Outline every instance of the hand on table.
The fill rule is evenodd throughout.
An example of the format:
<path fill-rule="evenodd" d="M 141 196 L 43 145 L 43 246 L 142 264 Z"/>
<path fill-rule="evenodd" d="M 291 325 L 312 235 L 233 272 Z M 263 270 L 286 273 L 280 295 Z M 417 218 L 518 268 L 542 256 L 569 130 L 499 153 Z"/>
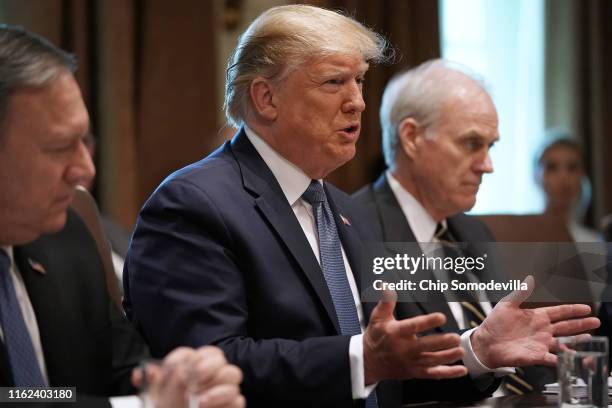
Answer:
<path fill-rule="evenodd" d="M 137 387 L 146 388 L 147 398 L 154 404 L 155 408 L 164 408 L 185 407 L 189 406 L 189 399 L 198 401 L 198 407 L 205 408 L 241 408 L 245 406 L 245 399 L 240 393 L 239 385 L 242 379 L 242 374 L 239 368 L 227 363 L 222 351 L 216 347 L 205 346 L 196 350 L 184 347 L 177 348 L 173 351 L 159 364 L 147 364 L 145 368 L 146 372 L 146 377 L 143 382 L 143 372 L 139 368 L 133 371 L 132 380 Z"/>

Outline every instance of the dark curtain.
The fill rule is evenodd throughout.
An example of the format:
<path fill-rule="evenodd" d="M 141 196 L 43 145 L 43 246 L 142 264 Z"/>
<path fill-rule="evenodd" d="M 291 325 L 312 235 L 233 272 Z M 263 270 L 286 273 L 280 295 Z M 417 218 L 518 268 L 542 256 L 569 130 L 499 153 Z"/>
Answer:
<path fill-rule="evenodd" d="M 612 157 L 612 36 L 612 3 L 608 0 L 547 0 L 546 5 L 546 123 L 548 127 L 561 126 L 567 128 L 584 144 L 587 162 L 587 171 L 593 186 L 593 194 L 592 205 L 588 215 L 588 221 L 596 227 L 603 214 L 612 213 L 612 161 L 608 158 Z"/>
<path fill-rule="evenodd" d="M 59 46 L 77 55 L 80 67 L 77 76 L 90 112 L 94 132 L 98 140 L 96 163 L 98 176 L 95 193 L 103 211 L 129 229 L 132 225 L 140 206 L 161 180 L 173 170 L 198 159 L 219 144 L 217 114 L 220 109 L 215 94 L 215 82 L 219 77 L 215 71 L 215 25 L 212 1 L 184 0 L 173 2 L 161 0 L 4 0 L 0 4 L 0 16 L 3 22 L 22 25 L 46 37 Z M 384 86 L 391 76 L 398 71 L 439 56 L 438 2 L 429 0 L 386 0 L 377 2 L 362 0 L 323 0 L 310 3 L 330 8 L 343 10 L 368 26 L 386 36 L 397 51 L 397 64 L 372 67 L 367 77 L 365 88 L 366 110 L 356 158 L 330 175 L 329 180 L 349 193 L 373 180 L 384 167 L 382 163 L 378 109 Z"/>
<path fill-rule="evenodd" d="M 215 94 L 214 35 L 213 2 L 196 0 L 173 2 L 161 0 L 4 0 L 0 4 L 0 19 L 5 23 L 21 25 L 46 37 L 60 47 L 76 54 L 79 61 L 77 76 L 90 112 L 93 130 L 98 140 L 96 163 L 98 174 L 96 194 L 102 209 L 126 227 L 131 228 L 141 204 L 162 179 L 172 171 L 201 157 L 219 142 L 216 136 L 218 107 Z"/>
<path fill-rule="evenodd" d="M 373 181 L 384 168 L 384 164 L 381 153 L 381 134 L 378 116 L 380 103 L 385 85 L 392 76 L 399 71 L 419 64 L 429 59 L 438 58 L 440 54 L 438 2 L 431 0 L 385 0 L 379 1 L 357 0 L 320 0 L 306 2 L 315 5 L 346 12 L 367 26 L 384 35 L 397 52 L 397 60 L 395 64 L 376 66 L 371 67 L 366 77 L 364 89 L 366 108 L 362 118 L 362 127 L 360 139 L 357 146 L 357 154 L 355 158 L 329 176 L 328 180 L 347 192 L 352 192 L 364 185 Z"/>

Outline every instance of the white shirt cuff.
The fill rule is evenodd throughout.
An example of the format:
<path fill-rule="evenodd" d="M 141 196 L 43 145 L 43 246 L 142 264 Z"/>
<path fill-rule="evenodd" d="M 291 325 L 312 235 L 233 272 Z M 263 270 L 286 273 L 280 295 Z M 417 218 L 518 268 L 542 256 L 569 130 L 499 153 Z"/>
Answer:
<path fill-rule="evenodd" d="M 141 399 L 137 396 L 131 395 L 133 396 L 111 397 L 110 402 L 112 408 L 138 408 L 142 407 Z"/>
<path fill-rule="evenodd" d="M 475 353 L 472 347 L 470 337 L 475 328 L 468 330 L 461 334 L 461 346 L 464 351 L 463 363 L 468 370 L 470 377 L 474 379 L 483 375 L 491 373 L 496 377 L 499 377 L 510 374 L 515 372 L 515 368 L 511 367 L 500 367 L 496 369 L 491 369 L 480 362 Z"/>
<path fill-rule="evenodd" d="M 374 391 L 378 383 L 372 384 L 366 387 L 365 384 L 364 363 L 363 350 L 363 334 L 359 334 L 351 337 L 349 345 L 349 355 L 351 375 L 352 395 L 353 399 L 364 399 L 368 397 L 370 393 Z"/>

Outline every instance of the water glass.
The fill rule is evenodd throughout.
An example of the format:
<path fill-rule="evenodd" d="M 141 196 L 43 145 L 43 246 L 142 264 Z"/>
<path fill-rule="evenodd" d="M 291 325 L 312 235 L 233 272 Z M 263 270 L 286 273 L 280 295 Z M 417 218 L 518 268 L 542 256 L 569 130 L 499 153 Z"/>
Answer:
<path fill-rule="evenodd" d="M 609 370 L 608 365 L 608 337 L 592 336 L 583 336 L 563 337 L 558 339 L 559 350 L 557 368 L 559 387 L 559 407 L 566 408 L 585 408 L 589 407 L 608 408 L 608 386 L 607 382 Z"/>

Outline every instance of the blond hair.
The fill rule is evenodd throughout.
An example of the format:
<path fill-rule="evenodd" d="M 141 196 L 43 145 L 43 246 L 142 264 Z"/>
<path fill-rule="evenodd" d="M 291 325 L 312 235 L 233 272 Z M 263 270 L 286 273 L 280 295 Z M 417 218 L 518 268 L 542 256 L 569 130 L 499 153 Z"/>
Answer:
<path fill-rule="evenodd" d="M 334 54 L 361 55 L 366 62 L 381 62 L 390 57 L 386 54 L 387 42 L 383 37 L 351 18 L 330 10 L 307 5 L 288 5 L 269 9 L 252 22 L 239 39 L 238 44 L 228 62 L 226 77 L 224 109 L 229 122 L 237 128 L 244 122 L 251 108 L 249 89 L 251 82 L 259 76 L 278 82 L 285 78 L 287 74 L 314 57 L 323 57 Z"/>

